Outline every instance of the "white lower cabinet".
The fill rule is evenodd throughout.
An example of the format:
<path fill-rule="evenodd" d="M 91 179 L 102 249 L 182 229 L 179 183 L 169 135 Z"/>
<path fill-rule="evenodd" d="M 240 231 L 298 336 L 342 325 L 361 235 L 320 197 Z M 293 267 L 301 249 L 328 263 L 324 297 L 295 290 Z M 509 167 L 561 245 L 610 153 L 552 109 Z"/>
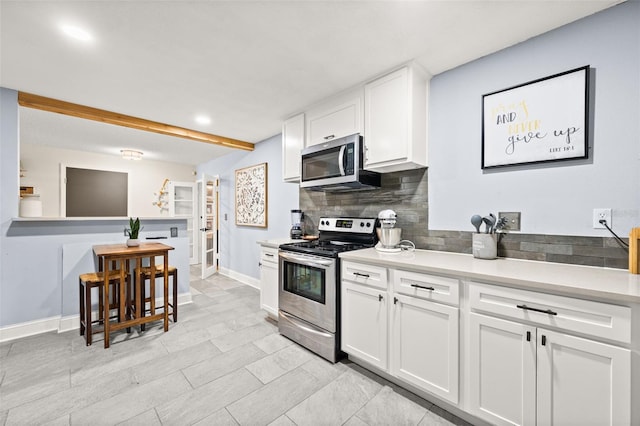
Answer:
<path fill-rule="evenodd" d="M 470 391 L 470 410 L 472 414 L 496 424 L 511 425 L 536 425 L 536 357 L 535 328 L 514 322 L 472 313 L 469 318 L 470 328 L 469 345 L 470 371 L 469 377 Z"/>
<path fill-rule="evenodd" d="M 277 319 L 278 315 L 278 290 L 279 286 L 278 277 L 278 249 L 263 246 L 261 249 L 260 262 L 260 302 L 261 308 L 268 312 L 271 316 Z"/>
<path fill-rule="evenodd" d="M 385 290 L 343 280 L 341 292 L 342 301 L 341 306 L 342 325 L 341 346 L 343 351 L 385 371 L 388 369 L 387 356 L 388 351 L 387 310 L 387 295 Z"/>
<path fill-rule="evenodd" d="M 471 413 L 494 424 L 504 425 L 630 425 L 631 381 L 630 350 L 560 332 L 471 312 L 469 316 L 470 331 L 469 342 L 470 373 L 469 377 Z"/>
<path fill-rule="evenodd" d="M 631 393 L 631 355 L 629 350 L 590 340 L 538 328 L 537 373 L 537 425 L 630 425 Z"/>
<path fill-rule="evenodd" d="M 449 294 L 454 293 L 457 301 L 457 280 L 396 270 L 388 270 L 376 266 L 343 261 L 342 266 L 342 350 L 350 355 L 384 371 L 418 388 L 429 392 L 457 405 L 459 393 L 459 307 L 432 302 L 431 297 L 446 297 L 451 300 Z"/>
<path fill-rule="evenodd" d="M 414 272 L 342 260 L 342 349 L 357 361 L 362 360 L 393 380 L 447 403 L 475 417 L 496 425 L 611 426 L 637 424 L 639 409 L 632 410 L 632 394 L 637 391 L 637 371 L 632 371 L 632 348 L 636 348 L 632 307 L 471 281 L 456 277 Z M 466 365 L 461 376 L 460 360 Z"/>
<path fill-rule="evenodd" d="M 458 343 L 459 309 L 457 308 L 394 293 L 391 320 L 391 373 L 419 388 L 426 390 L 455 404 L 458 400 L 459 345 Z"/>

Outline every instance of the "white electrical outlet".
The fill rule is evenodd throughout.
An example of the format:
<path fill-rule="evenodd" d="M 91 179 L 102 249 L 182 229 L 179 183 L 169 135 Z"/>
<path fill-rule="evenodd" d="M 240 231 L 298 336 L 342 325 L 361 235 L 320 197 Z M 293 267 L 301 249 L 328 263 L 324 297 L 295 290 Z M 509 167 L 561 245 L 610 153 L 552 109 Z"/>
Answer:
<path fill-rule="evenodd" d="M 612 214 L 610 208 L 601 208 L 597 209 L 593 209 L 593 229 L 605 229 L 607 228 L 598 221 L 602 220 L 606 220 L 607 226 L 612 227 Z"/>

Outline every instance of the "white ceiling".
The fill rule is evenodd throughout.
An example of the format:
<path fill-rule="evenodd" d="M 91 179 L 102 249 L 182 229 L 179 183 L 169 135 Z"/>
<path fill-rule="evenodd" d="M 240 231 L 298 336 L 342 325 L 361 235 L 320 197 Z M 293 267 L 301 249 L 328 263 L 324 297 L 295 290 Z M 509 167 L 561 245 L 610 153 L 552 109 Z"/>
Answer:
<path fill-rule="evenodd" d="M 620 0 L 402 1 L 132 1 L 0 1 L 0 86 L 255 143 L 280 133 L 282 120 L 311 104 L 414 58 L 433 75 L 450 69 L 617 4 Z M 195 165 L 227 153 L 229 149 L 23 108 L 21 112 L 21 141 L 119 154 L 121 148 L 138 148 L 147 158 Z M 93 35 L 93 42 L 83 43 L 65 37 L 59 29 L 61 23 L 80 25 Z M 193 122 L 196 114 L 210 115 L 212 122 L 204 127 Z"/>

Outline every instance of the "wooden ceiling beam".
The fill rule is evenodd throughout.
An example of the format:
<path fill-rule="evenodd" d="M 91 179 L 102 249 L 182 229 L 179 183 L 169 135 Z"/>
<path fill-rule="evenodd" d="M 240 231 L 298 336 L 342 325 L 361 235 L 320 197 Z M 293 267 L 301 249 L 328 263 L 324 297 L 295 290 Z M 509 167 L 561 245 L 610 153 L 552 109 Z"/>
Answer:
<path fill-rule="evenodd" d="M 187 139 L 249 151 L 254 151 L 254 145 L 248 142 L 202 132 L 185 128 L 135 117 L 104 110 L 23 92 L 18 92 L 18 102 L 20 106 L 37 109 L 110 124 Z"/>

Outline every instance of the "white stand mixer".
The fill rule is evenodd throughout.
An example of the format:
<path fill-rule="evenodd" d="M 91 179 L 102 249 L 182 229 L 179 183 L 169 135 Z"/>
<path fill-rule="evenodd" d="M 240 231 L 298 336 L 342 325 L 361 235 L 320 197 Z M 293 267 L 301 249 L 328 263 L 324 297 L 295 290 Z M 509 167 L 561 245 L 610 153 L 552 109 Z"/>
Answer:
<path fill-rule="evenodd" d="M 379 252 L 388 253 L 397 253 L 403 250 L 410 250 L 415 249 L 415 245 L 411 241 L 405 240 L 400 241 L 402 228 L 396 228 L 397 214 L 392 210 L 388 209 L 380 212 L 378 218 L 381 225 L 377 230 L 377 234 L 380 242 L 375 247 Z"/>
<path fill-rule="evenodd" d="M 396 213 L 392 210 L 389 209 L 379 212 L 378 217 L 381 226 L 377 230 L 379 241 L 375 248 L 381 252 L 392 253 L 399 252 L 402 250 L 398 247 L 398 243 L 400 242 L 401 228 L 395 228 L 397 217 Z"/>

